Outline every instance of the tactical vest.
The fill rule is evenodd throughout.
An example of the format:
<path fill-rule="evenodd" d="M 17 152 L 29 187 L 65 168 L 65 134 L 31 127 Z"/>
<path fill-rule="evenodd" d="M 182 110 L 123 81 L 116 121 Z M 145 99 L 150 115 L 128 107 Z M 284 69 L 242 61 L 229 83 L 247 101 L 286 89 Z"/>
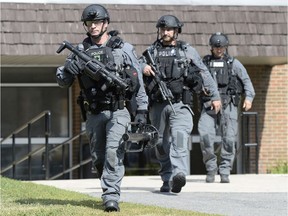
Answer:
<path fill-rule="evenodd" d="M 189 65 L 187 63 L 187 58 L 183 50 L 185 45 L 183 41 L 178 41 L 176 46 L 163 47 L 161 44 L 156 43 L 152 49 L 153 49 L 152 53 L 154 54 L 154 60 L 160 73 L 159 76 L 161 80 L 165 82 L 167 86 L 171 91 L 174 97 L 173 102 L 180 102 L 183 98 L 184 84 L 185 74 L 187 77 L 187 73 Z M 161 101 L 162 99 L 160 92 L 156 85 L 151 87 L 151 84 L 149 89 L 147 89 L 147 93 L 152 101 Z M 150 81 L 154 78 L 149 77 L 148 82 L 149 84 L 154 83 Z M 147 82 L 147 77 L 146 80 Z"/>
<path fill-rule="evenodd" d="M 206 55 L 203 59 L 204 64 L 207 66 L 213 78 L 216 82 L 218 86 L 218 88 L 222 101 L 223 104 L 226 105 L 232 101 L 236 106 L 238 105 L 240 98 L 241 93 L 242 95 L 243 89 L 243 85 L 241 81 L 233 70 L 232 67 L 234 58 L 229 56 L 227 56 L 221 59 L 215 59 L 210 55 Z"/>
<path fill-rule="evenodd" d="M 102 77 L 97 81 L 82 73 L 78 77 L 81 90 L 80 96 L 83 100 L 85 110 L 90 112 L 96 114 L 104 110 L 108 110 L 115 111 L 118 109 L 124 109 L 125 92 L 119 91 L 116 86 L 111 86 L 104 90 L 103 91 L 103 86 L 108 82 Z M 85 52 L 95 59 L 101 62 L 105 65 L 114 65 L 115 60 L 113 53 L 115 48 L 121 48 L 118 40 L 116 41 L 118 45 L 116 46 L 110 40 L 115 41 L 113 36 L 104 47 L 91 46 L 91 42 L 90 38 L 86 38 L 83 42 Z M 109 68 L 108 70 L 124 79 L 123 74 L 123 59 L 113 68 Z M 118 64 L 121 62 L 122 60 L 122 64 Z"/>

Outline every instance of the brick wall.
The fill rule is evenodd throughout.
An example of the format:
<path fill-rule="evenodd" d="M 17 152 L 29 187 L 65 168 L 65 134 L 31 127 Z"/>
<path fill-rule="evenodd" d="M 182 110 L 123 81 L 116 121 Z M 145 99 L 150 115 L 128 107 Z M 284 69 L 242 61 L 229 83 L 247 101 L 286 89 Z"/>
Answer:
<path fill-rule="evenodd" d="M 259 173 L 266 173 L 279 162 L 287 161 L 288 126 L 288 64 L 284 65 L 280 65 L 272 67 L 268 66 L 250 66 L 246 67 L 254 86 L 256 92 L 256 96 L 253 105 L 252 111 L 258 112 L 259 120 L 259 142 L 260 146 L 259 157 Z"/>

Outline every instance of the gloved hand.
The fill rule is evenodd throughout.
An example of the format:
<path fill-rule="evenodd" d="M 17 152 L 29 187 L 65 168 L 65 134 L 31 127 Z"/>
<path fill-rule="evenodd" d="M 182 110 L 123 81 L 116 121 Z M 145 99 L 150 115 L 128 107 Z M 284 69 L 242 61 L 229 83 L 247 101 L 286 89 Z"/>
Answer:
<path fill-rule="evenodd" d="M 83 61 L 74 59 L 67 59 L 64 65 L 64 69 L 70 73 L 76 75 L 81 74 L 84 69 L 85 66 Z"/>
<path fill-rule="evenodd" d="M 135 122 L 141 124 L 146 124 L 147 122 L 147 117 L 148 111 L 146 110 L 138 110 L 136 111 L 136 115 L 134 121 Z"/>

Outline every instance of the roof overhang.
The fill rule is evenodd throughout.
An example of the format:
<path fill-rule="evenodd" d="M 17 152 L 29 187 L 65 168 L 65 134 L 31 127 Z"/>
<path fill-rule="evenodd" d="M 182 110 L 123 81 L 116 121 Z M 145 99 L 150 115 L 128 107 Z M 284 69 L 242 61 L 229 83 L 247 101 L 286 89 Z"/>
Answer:
<path fill-rule="evenodd" d="M 28 66 L 42 66 L 57 67 L 63 64 L 67 56 L 65 55 L 59 55 L 57 56 L 2 56 L 1 59 L 1 65 L 4 66 L 9 66 L 9 67 L 13 66 L 18 67 L 23 66 L 27 67 Z M 286 64 L 288 63 L 288 58 L 286 57 L 257 57 L 233 56 L 236 58 L 243 64 L 246 65 L 270 65 L 270 66 Z"/>

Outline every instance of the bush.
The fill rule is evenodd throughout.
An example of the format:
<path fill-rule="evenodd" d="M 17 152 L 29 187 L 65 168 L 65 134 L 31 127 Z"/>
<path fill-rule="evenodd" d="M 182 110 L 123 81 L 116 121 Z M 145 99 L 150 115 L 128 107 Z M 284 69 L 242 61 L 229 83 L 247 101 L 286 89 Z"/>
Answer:
<path fill-rule="evenodd" d="M 269 171 L 268 169 L 268 173 L 275 174 L 288 174 L 288 163 L 286 162 L 280 161 L 282 162 L 278 162 L 276 166 L 273 166 Z"/>

